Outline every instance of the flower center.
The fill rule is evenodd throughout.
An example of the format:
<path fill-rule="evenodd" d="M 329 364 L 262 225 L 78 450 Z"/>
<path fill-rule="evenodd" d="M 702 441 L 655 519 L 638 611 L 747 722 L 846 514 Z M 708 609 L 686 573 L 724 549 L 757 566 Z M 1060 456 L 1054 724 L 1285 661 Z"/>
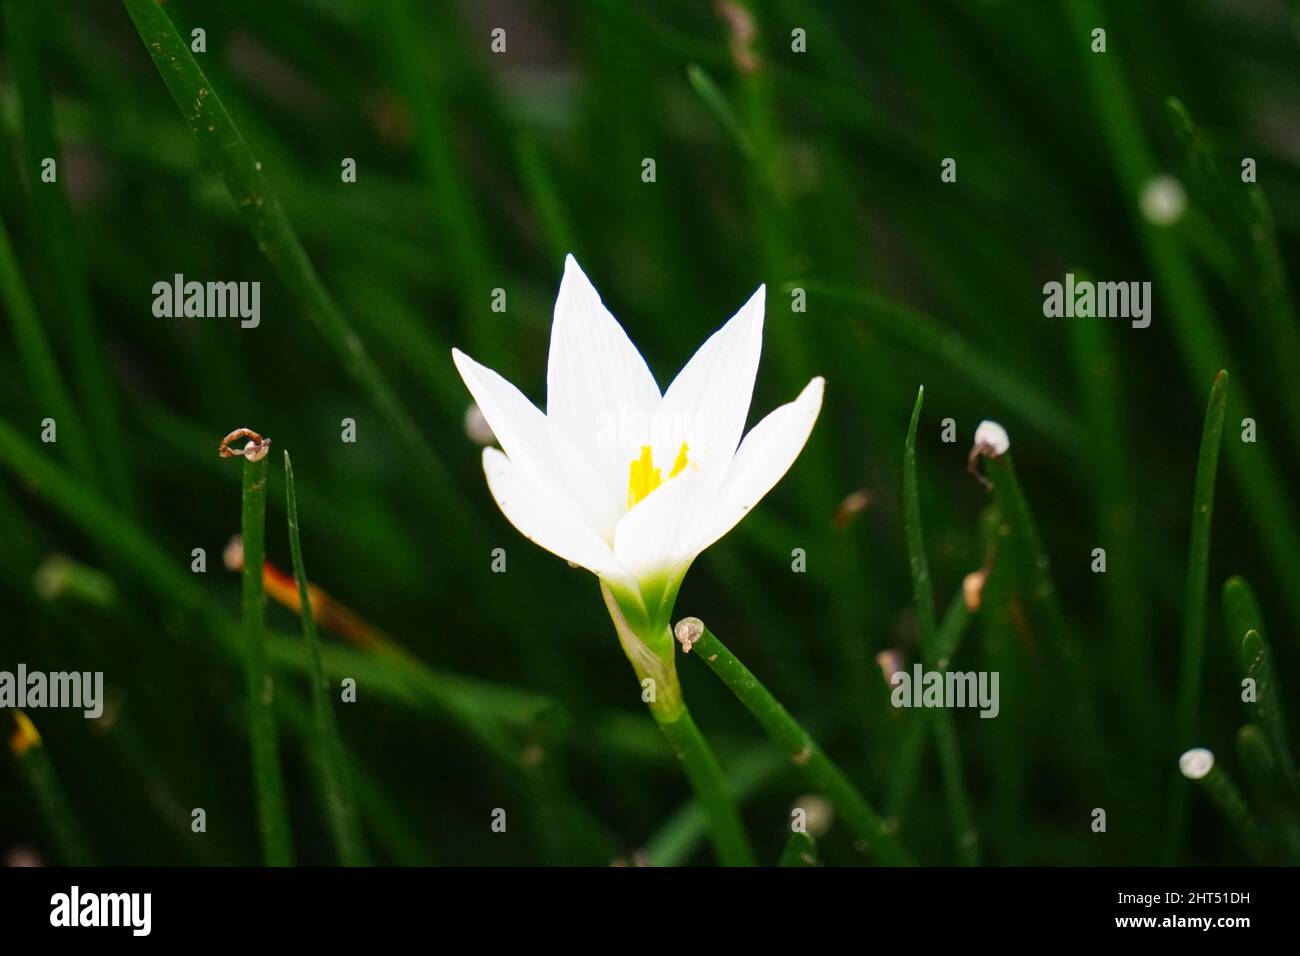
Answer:
<path fill-rule="evenodd" d="M 631 461 L 627 501 L 629 510 L 662 484 L 661 469 L 654 467 L 651 445 L 646 445 L 641 448 L 639 457 Z M 688 445 L 684 441 L 669 472 L 669 480 L 684 470 L 688 462 Z"/>

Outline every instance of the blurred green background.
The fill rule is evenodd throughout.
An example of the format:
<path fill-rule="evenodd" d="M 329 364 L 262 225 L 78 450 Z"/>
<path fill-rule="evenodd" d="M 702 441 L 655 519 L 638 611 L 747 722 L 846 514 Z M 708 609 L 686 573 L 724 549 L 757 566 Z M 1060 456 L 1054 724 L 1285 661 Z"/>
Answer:
<path fill-rule="evenodd" d="M 337 707 L 370 857 L 382 863 L 510 864 L 711 861 L 685 782 L 646 711 L 591 578 L 529 544 L 501 518 L 486 489 L 449 348 L 457 344 L 543 401 L 548 329 L 565 253 L 574 253 L 664 383 L 762 281 L 770 292 L 753 422 L 818 373 L 828 377 L 827 404 L 802 459 L 758 510 L 694 565 L 676 610 L 703 618 L 820 739 L 923 863 L 1128 863 L 1284 860 L 1297 811 L 1250 791 L 1271 836 L 1258 856 L 1178 771 L 1175 726 L 1194 474 L 1210 382 L 1221 367 L 1232 374 L 1215 511 L 1197 738 L 1239 782 L 1240 662 L 1220 604 L 1224 578 L 1240 572 L 1257 590 L 1282 689 L 1300 687 L 1300 521 L 1291 492 L 1300 462 L 1299 337 L 1288 277 L 1300 230 L 1300 62 L 1294 6 L 1265 0 L 1026 0 L 661 2 L 167 1 L 179 34 L 207 33 L 197 62 L 237 126 L 338 311 L 322 305 L 301 271 L 270 258 L 172 99 L 120 2 L 2 0 L 0 211 L 12 250 L 0 264 L 0 585 L 0 668 L 103 670 L 111 701 L 104 720 L 36 709 L 47 774 L 7 752 L 0 761 L 0 850 L 52 862 L 251 863 L 259 859 L 240 667 L 222 642 L 239 618 L 239 580 L 220 559 L 240 520 L 240 465 L 214 454 L 222 435 L 246 425 L 273 439 L 267 558 L 289 571 L 281 450 L 293 453 L 309 577 L 421 663 L 356 648 L 323 625 L 330 676 L 358 679 L 358 702 Z M 1060 668 L 1025 597 L 1030 582 L 997 561 L 953 666 L 1001 672 L 1001 716 L 954 713 L 977 843 L 954 831 L 946 781 L 913 712 L 891 708 L 877 652 L 916 659 L 916 631 L 900 501 L 903 439 L 919 384 L 927 389 L 918 443 L 921 504 L 940 613 L 999 536 L 988 493 L 965 472 L 971 436 L 981 418 L 1004 424 L 1045 545 L 1079 672 Z M 686 697 L 734 781 L 761 858 L 774 863 L 807 788 L 715 678 L 689 656 L 678 661 Z M 293 839 L 299 863 L 335 862 L 314 776 L 298 617 L 272 600 L 268 607 Z M 1152 324 L 1042 316 L 1043 285 L 1069 273 L 1153 284 Z M 154 317 L 152 285 L 179 273 L 192 280 L 261 281 L 261 323 Z M 1145 218 L 1140 197 L 1158 173 L 1178 179 L 1186 206 L 1170 225 Z M 868 862 L 841 825 L 819 837 L 825 863 Z M 1096 712 L 1103 754 L 1094 761 L 1069 714 L 1074 700 Z M 1184 842 L 1166 835 L 1181 799 L 1190 807 Z M 57 158 L 57 183 L 40 181 L 43 158 Z M 207 573 L 190 572 L 192 548 L 206 549 Z M 44 418 L 56 418 L 58 443 L 41 443 Z M 508 811 L 507 833 L 491 832 L 493 808 Z M 1106 574 L 1089 570 L 1095 547 L 1107 549 Z M 207 833 L 190 832 L 194 807 L 206 809 Z M 1242 183 L 1243 158 L 1256 161 L 1258 183 Z M 1106 833 L 1092 832 L 1093 808 L 1107 810 Z M 921 740 L 916 780 L 903 769 Z"/>

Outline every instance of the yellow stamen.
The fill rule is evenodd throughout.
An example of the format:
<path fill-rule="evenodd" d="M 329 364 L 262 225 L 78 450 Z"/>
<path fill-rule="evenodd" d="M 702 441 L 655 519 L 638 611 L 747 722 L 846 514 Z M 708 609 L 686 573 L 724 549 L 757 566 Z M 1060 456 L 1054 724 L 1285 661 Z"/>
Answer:
<path fill-rule="evenodd" d="M 642 447 L 638 458 L 631 461 L 629 468 L 628 504 L 629 510 L 646 497 L 663 483 L 661 470 L 654 467 L 652 449 L 649 445 Z M 688 445 L 684 442 L 675 459 L 669 474 L 670 479 L 684 470 L 688 463 Z"/>
<path fill-rule="evenodd" d="M 653 491 L 662 483 L 660 470 L 653 467 L 652 448 L 648 446 L 642 446 L 640 456 L 630 463 L 630 473 L 628 491 L 628 506 L 629 510 Z"/>
<path fill-rule="evenodd" d="M 687 464 L 688 444 L 683 442 L 675 460 L 669 476 L 670 478 L 674 477 L 684 470 Z"/>

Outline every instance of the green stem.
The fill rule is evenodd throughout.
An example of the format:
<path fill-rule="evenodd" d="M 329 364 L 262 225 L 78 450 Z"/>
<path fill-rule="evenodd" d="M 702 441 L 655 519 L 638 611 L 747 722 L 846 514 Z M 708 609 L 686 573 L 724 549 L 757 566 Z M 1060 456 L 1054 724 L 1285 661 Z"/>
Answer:
<path fill-rule="evenodd" d="M 659 722 L 659 726 L 682 765 L 685 773 L 711 825 L 713 842 L 719 862 L 725 866 L 754 866 L 756 861 L 741 821 L 736 803 L 721 767 L 683 703 L 677 719 L 667 722 Z"/>
<path fill-rule="evenodd" d="M 358 824 L 355 805 L 342 763 L 340 738 L 322 662 L 322 656 L 301 548 L 295 482 L 290 456 L 286 450 L 284 457 L 288 533 L 294 573 L 298 589 L 303 634 L 307 650 L 308 673 L 315 733 L 316 763 L 327 815 L 340 861 L 345 866 L 365 865 L 368 861 Z"/>
<path fill-rule="evenodd" d="M 998 456 L 985 458 L 984 474 L 992 486 L 994 500 L 1008 528 L 1010 558 L 1033 618 L 1045 635 L 1048 648 L 1057 660 L 1070 702 L 1075 731 L 1079 735 L 1083 757 L 1090 766 L 1088 773 L 1100 773 L 1105 757 L 1099 721 L 1091 703 L 1087 674 L 1071 637 L 1050 570 L 1050 559 L 1039 535 L 1036 522 L 1015 470 L 1012 455 L 1009 451 Z"/>
<path fill-rule="evenodd" d="M 676 630 L 678 641 L 690 647 L 723 682 L 749 711 L 773 740 L 788 756 L 810 784 L 822 791 L 830 798 L 855 834 L 884 862 L 891 864 L 905 864 L 911 861 L 892 831 L 812 737 L 761 683 L 698 618 L 687 618 L 678 623 Z"/>
<path fill-rule="evenodd" d="M 264 448 L 262 454 L 244 457 L 241 530 L 244 554 L 242 577 L 242 604 L 247 702 L 259 826 L 264 864 L 274 866 L 288 866 L 293 862 L 284 789 L 279 762 L 277 729 L 274 714 L 274 686 L 267 662 L 264 628 L 265 597 L 263 583 L 266 489 L 269 462 Z"/>
<path fill-rule="evenodd" d="M 712 839 L 718 860 L 723 866 L 753 866 L 756 859 L 743 827 L 735 797 L 717 760 L 690 715 L 682 698 L 675 668 L 674 646 L 671 634 L 666 634 L 666 659 L 654 650 L 632 627 L 609 587 L 602 582 L 601 591 L 625 653 L 642 685 L 643 695 L 655 720 L 681 763 L 696 797 L 709 821 Z"/>
<path fill-rule="evenodd" d="M 1264 854 L 1259 825 L 1250 811 L 1240 790 L 1216 759 L 1209 771 L 1196 780 L 1234 828 L 1250 855 L 1257 860 L 1262 859 Z"/>

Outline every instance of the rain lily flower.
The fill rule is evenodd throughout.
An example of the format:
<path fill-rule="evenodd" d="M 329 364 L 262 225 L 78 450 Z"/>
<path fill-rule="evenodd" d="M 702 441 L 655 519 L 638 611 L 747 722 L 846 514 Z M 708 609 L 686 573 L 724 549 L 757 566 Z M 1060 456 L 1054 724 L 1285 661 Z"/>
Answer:
<path fill-rule="evenodd" d="M 501 447 L 483 450 L 483 464 L 490 491 L 507 519 L 531 541 L 599 577 L 626 649 L 639 673 L 653 668 L 644 651 L 670 662 L 674 647 L 668 623 L 682 579 L 697 555 L 733 528 L 783 476 L 802 450 L 820 410 L 824 381 L 815 377 L 795 400 L 772 411 L 743 437 L 761 352 L 765 291 L 763 286 L 696 353 L 662 394 L 645 361 L 572 256 L 568 257 L 555 308 L 548 359 L 546 411 L 541 411 L 511 383 L 456 349 L 454 363 Z M 624 624 L 647 646 L 629 649 Z"/>

